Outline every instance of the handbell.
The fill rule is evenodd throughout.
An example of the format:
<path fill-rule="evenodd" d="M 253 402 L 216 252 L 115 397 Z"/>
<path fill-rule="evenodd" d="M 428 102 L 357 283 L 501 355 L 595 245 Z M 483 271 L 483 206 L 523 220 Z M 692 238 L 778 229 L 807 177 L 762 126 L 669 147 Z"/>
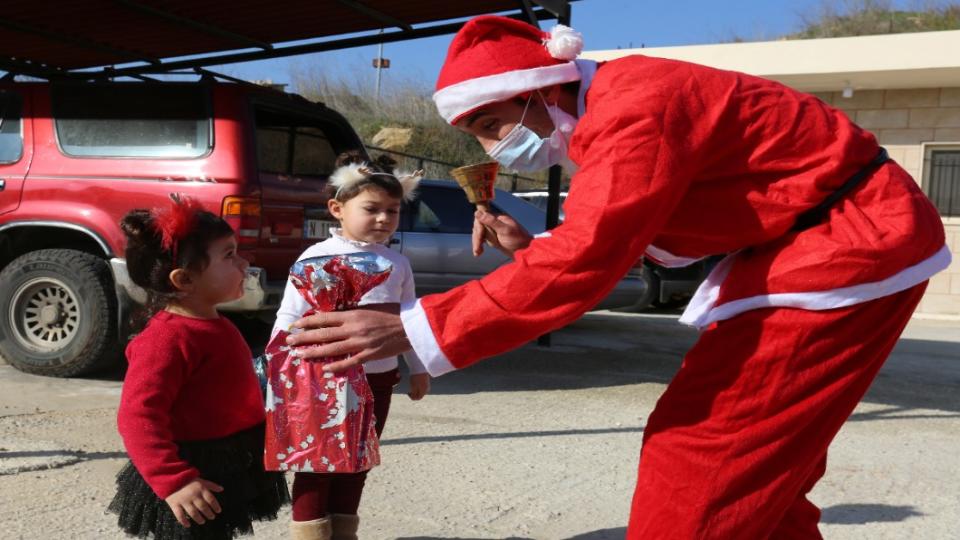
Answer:
<path fill-rule="evenodd" d="M 491 161 L 462 166 L 451 170 L 450 173 L 466 193 L 468 200 L 481 210 L 488 212 L 492 211 L 490 203 L 494 198 L 495 194 L 494 187 L 499 167 L 499 162 Z M 499 248 L 501 245 L 495 231 L 488 226 L 484 226 L 484 239 L 487 244 Z"/>
<path fill-rule="evenodd" d="M 450 173 L 466 193 L 468 200 L 482 210 L 490 212 L 490 203 L 494 198 L 495 194 L 494 187 L 499 167 L 499 162 L 491 161 L 462 166 L 451 170 Z"/>

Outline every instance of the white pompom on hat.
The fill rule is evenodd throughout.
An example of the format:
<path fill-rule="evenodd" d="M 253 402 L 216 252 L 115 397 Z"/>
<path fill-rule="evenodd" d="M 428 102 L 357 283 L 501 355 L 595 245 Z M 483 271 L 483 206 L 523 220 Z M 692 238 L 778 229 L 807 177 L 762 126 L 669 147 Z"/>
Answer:
<path fill-rule="evenodd" d="M 567 26 L 560 24 L 556 24 L 551 30 L 548 37 L 542 41 L 553 58 L 565 60 L 573 60 L 582 52 L 583 46 L 583 39 L 582 34 Z"/>
<path fill-rule="evenodd" d="M 580 80 L 580 72 L 573 61 L 583 49 L 582 34 L 565 25 L 557 25 L 549 32 L 544 32 L 527 23 L 502 16 L 480 16 L 468 21 L 451 42 L 446 59 L 438 78 L 433 98 L 442 117 L 451 124 L 483 105 L 506 100 L 529 91 Z"/>

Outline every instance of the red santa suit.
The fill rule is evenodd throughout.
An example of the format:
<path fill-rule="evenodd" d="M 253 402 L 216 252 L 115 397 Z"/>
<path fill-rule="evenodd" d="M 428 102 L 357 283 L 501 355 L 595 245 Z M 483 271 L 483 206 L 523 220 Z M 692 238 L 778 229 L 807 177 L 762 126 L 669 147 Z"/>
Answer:
<path fill-rule="evenodd" d="M 635 55 L 601 64 L 586 82 L 590 64 L 551 56 L 550 37 L 527 25 L 497 17 L 480 17 L 467 24 L 452 44 L 434 96 L 442 115 L 452 123 L 483 104 L 503 100 L 532 89 L 581 80 L 582 110 L 569 142 L 569 157 L 578 167 L 565 203 L 565 222 L 515 254 L 514 261 L 482 279 L 403 307 L 404 326 L 416 351 L 432 375 L 465 367 L 570 323 L 599 302 L 647 250 L 666 258 L 692 259 L 729 252 L 699 290 L 681 320 L 705 330 L 648 421 L 628 535 L 632 538 L 815 538 L 819 511 L 803 498 L 823 472 L 827 446 L 868 387 L 918 303 L 927 279 L 950 264 L 941 218 L 914 181 L 896 162 L 886 161 L 830 209 L 822 222 L 804 230 L 793 230 L 799 215 L 819 204 L 879 154 L 876 138 L 815 97 L 758 77 L 681 62 Z"/>

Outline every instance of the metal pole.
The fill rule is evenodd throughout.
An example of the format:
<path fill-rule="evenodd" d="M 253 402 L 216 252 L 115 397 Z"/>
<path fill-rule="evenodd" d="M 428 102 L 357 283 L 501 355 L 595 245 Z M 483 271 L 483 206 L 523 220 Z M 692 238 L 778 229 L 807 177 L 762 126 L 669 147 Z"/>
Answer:
<path fill-rule="evenodd" d="M 381 77 L 383 62 L 383 49 L 384 45 L 382 41 L 381 41 L 378 46 L 377 74 L 376 77 L 376 99 L 379 103 L 380 97 L 381 81 Z M 382 28 L 379 33 L 382 34 L 383 32 Z"/>
<path fill-rule="evenodd" d="M 557 226 L 559 219 L 559 199 L 562 168 L 558 165 L 550 166 L 548 178 L 548 193 L 545 229 L 549 230 Z M 563 13 L 559 15 L 557 20 L 559 24 L 570 26 L 571 10 L 568 2 L 564 2 L 562 9 Z M 538 338 L 538 345 L 548 347 L 551 345 L 551 338 L 550 334 L 546 334 Z"/>

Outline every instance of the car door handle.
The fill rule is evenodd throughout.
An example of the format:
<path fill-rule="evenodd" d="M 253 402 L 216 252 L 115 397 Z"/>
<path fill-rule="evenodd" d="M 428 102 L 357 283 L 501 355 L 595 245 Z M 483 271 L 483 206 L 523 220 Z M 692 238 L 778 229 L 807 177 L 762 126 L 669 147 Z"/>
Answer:
<path fill-rule="evenodd" d="M 4 179 L 0 179 L 0 191 L 3 191 L 5 188 L 5 181 Z"/>

